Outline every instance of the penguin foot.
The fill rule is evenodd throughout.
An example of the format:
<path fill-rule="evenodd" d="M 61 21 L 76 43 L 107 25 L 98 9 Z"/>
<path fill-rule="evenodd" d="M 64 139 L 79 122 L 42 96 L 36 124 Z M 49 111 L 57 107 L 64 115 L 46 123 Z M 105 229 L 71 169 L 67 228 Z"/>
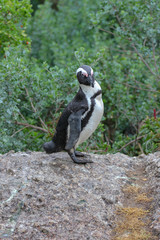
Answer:
<path fill-rule="evenodd" d="M 84 157 L 86 155 L 78 151 L 75 151 L 75 156 L 80 157 Z"/>
<path fill-rule="evenodd" d="M 93 163 L 93 161 L 89 159 L 78 159 L 76 158 L 76 154 L 74 151 L 73 153 L 69 151 L 68 152 L 68 153 L 71 158 L 75 163 L 80 164 Z"/>

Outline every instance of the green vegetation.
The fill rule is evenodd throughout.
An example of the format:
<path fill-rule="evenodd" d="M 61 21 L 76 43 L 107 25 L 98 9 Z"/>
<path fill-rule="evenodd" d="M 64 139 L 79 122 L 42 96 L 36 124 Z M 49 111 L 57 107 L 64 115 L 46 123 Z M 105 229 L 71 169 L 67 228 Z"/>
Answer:
<path fill-rule="evenodd" d="M 17 0 L 11 1 L 13 0 L 1 0 L 0 3 L 0 54 L 3 55 L 4 53 L 4 48 L 9 46 L 12 45 L 16 46 L 21 44 L 28 45 L 29 43 L 29 37 L 27 37 L 27 35 L 25 31 L 26 29 L 26 25 L 27 21 L 30 16 L 31 12 L 31 8 L 30 1 L 28 0 L 23 0 L 21 1 Z"/>
<path fill-rule="evenodd" d="M 80 2 L 63 0 L 55 1 L 47 0 L 43 1 L 15 0 L 2 0 L 0 4 L 0 119 L 0 152 L 4 153 L 12 149 L 16 151 L 35 150 L 41 150 L 43 142 L 51 138 L 60 115 L 66 105 L 73 97 L 78 88 L 75 72 L 79 65 L 84 64 L 91 65 L 95 73 L 95 77 L 102 87 L 105 110 L 103 121 L 91 139 L 81 146 L 82 151 L 92 150 L 99 153 L 121 151 L 130 155 L 137 155 L 141 153 L 148 153 L 160 149 L 160 75 L 159 71 L 160 65 L 159 53 L 160 49 L 159 39 L 160 35 L 159 21 L 160 17 L 160 4 L 158 0 L 135 1 L 131 0 L 84 0 Z M 30 10 L 32 2 L 34 11 Z"/>

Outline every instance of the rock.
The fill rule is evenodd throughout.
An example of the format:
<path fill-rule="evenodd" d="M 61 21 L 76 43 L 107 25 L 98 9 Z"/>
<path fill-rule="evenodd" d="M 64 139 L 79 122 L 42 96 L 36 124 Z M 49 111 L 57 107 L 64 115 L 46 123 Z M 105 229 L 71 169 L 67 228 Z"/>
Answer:
<path fill-rule="evenodd" d="M 0 223 L 1 227 L 0 234 L 1 239 L 5 238 L 17 240 L 22 239 L 45 239 L 66 240 L 70 239 L 75 240 L 97 239 L 108 240 L 112 239 L 115 223 L 117 206 L 123 206 L 124 195 L 123 188 L 126 184 L 132 184 L 132 178 L 128 173 L 134 171 L 135 167 L 141 165 L 146 169 L 146 173 L 150 183 L 149 187 L 154 193 L 152 197 L 154 198 L 153 205 L 153 216 L 152 227 L 158 236 L 160 233 L 159 218 L 160 180 L 159 176 L 160 162 L 160 152 L 146 156 L 135 157 L 133 158 L 120 153 L 114 154 L 99 155 L 89 154 L 94 163 L 83 165 L 78 165 L 72 162 L 69 156 L 65 152 L 47 155 L 47 154 L 40 152 L 17 153 L 11 152 L 8 154 L 0 155 L 0 178 L 1 186 L 0 190 L 1 208 L 1 218 Z M 134 175 L 134 179 L 139 176 Z"/>
<path fill-rule="evenodd" d="M 148 177 L 148 179 L 150 183 L 150 187 L 152 191 L 152 196 L 153 194 L 154 199 L 153 203 L 154 213 L 152 217 L 153 218 L 153 222 L 152 226 L 155 232 L 159 237 L 160 240 L 160 152 L 156 152 L 155 154 L 149 154 L 146 158 L 146 166 L 147 164 L 146 170 Z"/>

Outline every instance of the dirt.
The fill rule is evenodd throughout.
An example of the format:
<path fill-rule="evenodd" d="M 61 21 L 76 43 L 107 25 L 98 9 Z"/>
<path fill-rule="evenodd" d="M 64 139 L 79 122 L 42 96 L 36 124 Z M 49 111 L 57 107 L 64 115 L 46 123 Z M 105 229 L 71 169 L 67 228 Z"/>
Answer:
<path fill-rule="evenodd" d="M 115 240 L 160 240 L 160 152 L 148 155 L 142 155 L 138 157 L 129 157 L 121 153 L 104 155 L 90 154 L 88 157 L 92 159 L 94 163 L 83 165 L 75 165 L 66 153 L 59 153 L 48 155 L 42 152 L 23 152 L 15 153 L 12 151 L 4 155 L 0 155 L 0 178 L 1 182 L 0 189 L 0 239 L 10 239 L 19 240 L 23 239 L 76 240 L 97 240 Z"/>
<path fill-rule="evenodd" d="M 131 181 L 125 185 L 122 190 L 124 194 L 122 201 L 122 206 L 119 206 L 116 213 L 116 226 L 113 232 L 113 239 L 116 240 L 159 240 L 158 235 L 154 229 L 152 225 L 152 217 L 154 210 L 155 212 L 154 205 L 154 198 L 151 196 L 154 196 L 154 191 L 149 183 L 143 162 L 144 161 L 139 161 L 139 166 L 135 165 L 133 172 L 128 170 L 127 175 Z"/>

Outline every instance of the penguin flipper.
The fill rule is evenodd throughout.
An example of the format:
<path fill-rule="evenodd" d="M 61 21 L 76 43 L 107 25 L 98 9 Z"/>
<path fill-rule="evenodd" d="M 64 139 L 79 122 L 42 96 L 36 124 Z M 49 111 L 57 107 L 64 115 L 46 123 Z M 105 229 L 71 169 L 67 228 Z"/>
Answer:
<path fill-rule="evenodd" d="M 68 119 L 69 129 L 69 137 L 67 143 L 65 147 L 65 151 L 66 149 L 67 151 L 73 148 L 74 148 L 75 145 L 78 140 L 81 130 L 81 118 L 82 114 L 84 111 L 84 109 L 82 109 L 77 112 L 71 114 Z"/>

